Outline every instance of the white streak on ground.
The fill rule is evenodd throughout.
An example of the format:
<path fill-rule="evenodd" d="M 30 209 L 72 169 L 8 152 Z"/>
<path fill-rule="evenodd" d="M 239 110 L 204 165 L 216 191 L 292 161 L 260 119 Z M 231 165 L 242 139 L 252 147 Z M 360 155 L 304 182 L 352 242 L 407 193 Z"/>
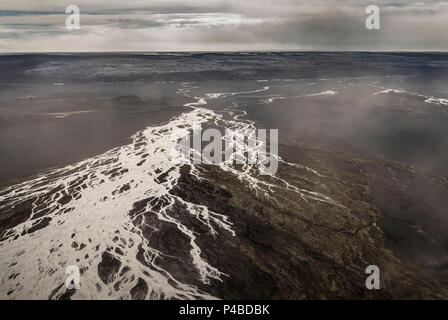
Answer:
<path fill-rule="evenodd" d="M 385 89 L 381 91 L 375 93 L 374 95 L 383 94 L 405 94 L 418 97 L 424 99 L 424 102 L 429 104 L 444 105 L 448 106 L 448 99 L 446 98 L 442 98 L 431 96 L 424 95 L 414 92 L 407 91 L 401 88 L 399 89 Z"/>
<path fill-rule="evenodd" d="M 191 262 L 198 275 L 198 280 L 207 285 L 212 280 L 222 281 L 223 273 L 206 261 L 201 255 L 201 249 L 197 243 L 197 234 L 170 214 L 175 204 L 184 207 L 194 220 L 207 226 L 210 235 L 214 236 L 219 232 L 228 232 L 235 236 L 231 223 L 226 216 L 216 213 L 212 209 L 189 202 L 171 194 L 180 177 L 181 164 L 174 164 L 171 153 L 177 142 L 172 140 L 172 134 L 176 129 L 193 130 L 193 125 L 210 123 L 244 132 L 256 129 L 253 121 L 240 119 L 247 114 L 233 105 L 220 114 L 202 107 L 211 100 L 223 97 L 267 91 L 270 87 L 264 87 L 259 90 L 216 94 L 212 93 L 196 98 L 196 102 L 185 104 L 191 110 L 159 126 L 149 127 L 135 134 L 131 143 L 78 163 L 44 173 L 20 184 L 9 187 L 0 191 L 0 214 L 5 214 L 13 208 L 28 201 L 32 202 L 32 213 L 30 219 L 7 231 L 0 245 L 0 299 L 45 299 L 51 296 L 56 298 L 65 292 L 65 268 L 73 263 L 83 270 L 80 288 L 72 298 L 79 299 L 128 299 L 139 278 L 148 283 L 149 291 L 145 298 L 209 299 L 213 297 L 190 284 L 181 282 L 157 264 L 156 260 L 166 254 L 152 247 L 150 242 L 143 236 L 141 226 L 151 227 L 140 212 L 132 218 L 129 213 L 137 202 L 151 198 L 144 211 L 155 216 L 161 221 L 174 224 L 189 240 Z M 276 198 L 281 190 L 290 190 L 306 201 L 312 200 L 335 205 L 340 205 L 328 196 L 299 188 L 278 177 L 265 178 L 261 176 L 262 164 L 245 164 L 238 168 L 230 161 L 218 164 L 222 171 L 233 175 L 254 190 L 256 194 L 278 202 Z M 102 282 L 98 274 L 98 266 L 102 259 L 101 254 L 108 249 L 121 263 L 120 269 L 111 283 Z M 201 166 L 190 165 L 190 174 L 201 180 Z M 184 83 L 178 93 L 190 97 L 191 84 Z M 49 220 L 49 225 L 30 233 L 34 225 Z M 237 148 L 232 159 L 243 155 L 244 147 Z M 279 160 L 283 165 L 306 168 L 300 165 Z M 144 264 L 136 257 L 142 252 Z M 257 140 L 256 148 L 261 147 L 262 141 Z M 118 248 L 123 255 L 113 253 Z M 222 115 L 233 115 L 229 120 Z M 318 174 L 315 170 L 308 168 L 313 173 Z"/>

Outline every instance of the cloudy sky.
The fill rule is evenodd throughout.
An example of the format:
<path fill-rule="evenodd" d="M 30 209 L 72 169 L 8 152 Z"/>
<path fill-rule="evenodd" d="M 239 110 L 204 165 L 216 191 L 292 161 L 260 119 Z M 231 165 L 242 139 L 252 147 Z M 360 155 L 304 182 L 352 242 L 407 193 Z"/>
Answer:
<path fill-rule="evenodd" d="M 406 0 L 197 0 L 8 0 L 0 0 L 0 52 L 42 52 L 107 51 L 176 51 L 267 50 L 448 50 L 448 2 L 434 0 L 418 2 Z M 381 8 L 381 30 L 367 30 L 365 26 L 365 10 L 368 4 L 375 4 Z M 65 28 L 66 6 L 75 4 L 81 9 L 81 29 L 70 31 Z"/>

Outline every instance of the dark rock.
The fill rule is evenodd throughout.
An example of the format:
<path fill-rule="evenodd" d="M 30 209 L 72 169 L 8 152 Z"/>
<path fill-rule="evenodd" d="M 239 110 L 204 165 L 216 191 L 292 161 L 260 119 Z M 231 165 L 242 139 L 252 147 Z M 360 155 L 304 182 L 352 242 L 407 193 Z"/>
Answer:
<path fill-rule="evenodd" d="M 132 301 L 133 300 L 144 300 L 148 292 L 148 286 L 144 280 L 140 278 L 139 278 L 137 283 L 135 287 L 132 288 L 130 292 Z"/>
<path fill-rule="evenodd" d="M 101 280 L 106 284 L 113 282 L 115 278 L 115 276 L 118 272 L 120 268 L 121 264 L 121 262 L 114 257 L 111 253 L 105 251 L 105 252 L 102 253 L 102 261 L 99 263 L 98 268 L 98 274 Z"/>

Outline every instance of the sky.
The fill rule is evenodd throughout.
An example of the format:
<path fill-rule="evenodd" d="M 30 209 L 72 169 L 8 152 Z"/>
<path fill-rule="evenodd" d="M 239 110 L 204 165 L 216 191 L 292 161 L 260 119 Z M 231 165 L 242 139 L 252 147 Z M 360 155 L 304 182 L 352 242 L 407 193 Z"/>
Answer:
<path fill-rule="evenodd" d="M 417 50 L 448 51 L 448 2 L 434 0 L 418 2 L 406 0 L 238 0 L 47 0 L 0 0 L 0 52 L 83 52 L 106 51 L 205 51 L 340 50 L 399 51 Z M 380 8 L 380 30 L 369 30 L 365 27 L 366 7 L 373 4 Z M 79 6 L 81 13 L 79 30 L 67 30 L 66 25 L 66 7 L 73 4 Z"/>

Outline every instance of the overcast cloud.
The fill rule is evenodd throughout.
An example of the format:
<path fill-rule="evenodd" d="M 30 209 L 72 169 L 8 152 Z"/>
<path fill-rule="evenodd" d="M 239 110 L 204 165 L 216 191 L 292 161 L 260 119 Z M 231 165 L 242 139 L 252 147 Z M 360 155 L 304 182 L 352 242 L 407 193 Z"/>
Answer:
<path fill-rule="evenodd" d="M 448 50 L 448 2 L 435 1 L 415 2 L 403 0 L 388 1 L 340 0 L 226 0 L 126 0 L 2 0 L 0 4 L 0 52 L 134 51 L 163 51 L 274 50 Z M 381 9 L 381 30 L 366 30 L 365 25 L 365 7 L 370 4 L 377 4 Z M 72 3 L 81 8 L 81 30 L 68 31 L 65 27 L 65 8 Z"/>

